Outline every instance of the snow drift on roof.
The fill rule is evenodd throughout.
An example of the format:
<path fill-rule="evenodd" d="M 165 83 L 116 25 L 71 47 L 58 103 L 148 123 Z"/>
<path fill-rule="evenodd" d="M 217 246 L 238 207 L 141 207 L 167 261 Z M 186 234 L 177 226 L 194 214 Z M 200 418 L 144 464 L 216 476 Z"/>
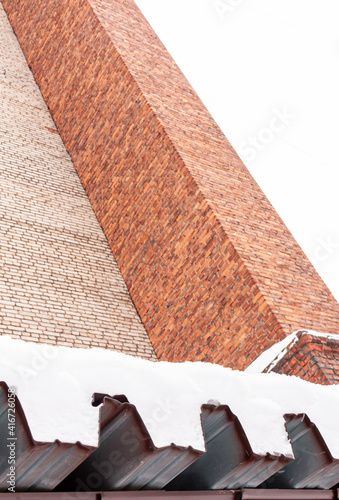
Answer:
<path fill-rule="evenodd" d="M 298 334 L 330 339 L 339 340 L 339 335 L 320 333 L 310 330 L 303 330 L 301 331 L 297 331 L 287 336 L 282 341 L 278 342 L 265 351 L 254 361 L 248 366 L 245 372 L 250 373 L 261 373 L 265 370 L 269 373 L 284 356 L 298 341 Z"/>
<path fill-rule="evenodd" d="M 294 456 L 285 430 L 283 415 L 287 413 L 306 413 L 318 427 L 328 445 L 333 456 L 339 459 L 339 442 L 337 419 L 339 412 L 339 386 L 320 386 L 292 377 L 275 374 L 252 374 L 236 371 L 216 365 L 198 362 L 175 363 L 161 362 L 152 362 L 102 349 L 79 349 L 28 343 L 2 335 L 0 339 L 0 379 L 16 389 L 35 440 L 51 442 L 58 439 L 64 442 L 80 442 L 87 445 L 98 446 L 98 408 L 91 405 L 93 392 L 106 393 L 112 395 L 124 394 L 131 403 L 135 404 L 157 447 L 173 444 L 204 450 L 204 442 L 200 419 L 200 406 L 212 399 L 229 405 L 240 421 L 255 453 Z"/>

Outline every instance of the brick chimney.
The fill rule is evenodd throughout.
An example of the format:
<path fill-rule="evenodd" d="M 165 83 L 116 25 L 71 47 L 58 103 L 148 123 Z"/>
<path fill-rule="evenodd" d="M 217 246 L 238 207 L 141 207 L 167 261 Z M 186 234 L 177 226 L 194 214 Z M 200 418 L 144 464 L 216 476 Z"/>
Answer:
<path fill-rule="evenodd" d="M 339 333 L 339 306 L 290 233 L 132 0 L 2 0 L 16 34 L 109 243 L 139 314 L 159 358 L 172 361 L 203 360 L 243 369 L 265 349 L 295 330 L 308 329 L 331 333 Z"/>

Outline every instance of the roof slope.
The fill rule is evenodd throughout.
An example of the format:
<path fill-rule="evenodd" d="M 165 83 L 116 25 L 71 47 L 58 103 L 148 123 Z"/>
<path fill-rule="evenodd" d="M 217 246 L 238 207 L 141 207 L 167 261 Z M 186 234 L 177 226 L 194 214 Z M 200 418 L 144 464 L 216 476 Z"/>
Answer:
<path fill-rule="evenodd" d="M 76 464 L 72 461 L 66 490 L 79 481 L 90 482 L 90 488 L 126 489 L 161 488 L 173 480 L 169 487 L 182 489 L 255 487 L 265 481 L 272 486 L 276 480 L 275 472 L 279 471 L 278 480 L 286 477 L 293 487 L 330 487 L 338 482 L 339 439 L 337 417 L 339 405 L 339 386 L 324 386 L 312 384 L 297 378 L 274 374 L 249 374 L 207 363 L 156 363 L 102 349 L 79 349 L 51 346 L 46 353 L 46 346 L 0 337 L 0 378 L 14 388 L 23 407 L 34 442 L 52 443 L 56 440 L 62 443 L 82 443 L 94 452 L 69 476 Z M 2 437 L 7 435 L 7 396 L 4 391 L 2 402 Z M 61 467 L 69 462 L 62 444 L 60 453 L 66 457 L 58 462 Z M 49 467 L 48 461 L 38 460 L 37 464 Z M 22 418 L 18 423 L 18 428 L 24 426 Z M 15 351 L 15 363 L 10 357 Z M 91 396 L 97 392 L 93 404 Z"/>
<path fill-rule="evenodd" d="M 18 399 L 14 402 L 17 412 L 15 436 L 10 438 L 16 447 L 16 475 L 15 492 L 26 491 L 84 491 L 158 490 L 165 487 L 171 491 L 228 489 L 264 486 L 290 488 L 310 487 L 317 488 L 330 488 L 339 481 L 339 461 L 332 458 L 317 429 L 306 417 L 289 416 L 287 428 L 291 430 L 291 437 L 296 455 L 295 459 L 268 455 L 260 456 L 253 453 L 241 424 L 228 408 L 205 405 L 202 410 L 202 419 L 207 451 L 203 452 L 173 445 L 161 448 L 155 447 L 146 428 L 135 407 L 123 397 L 113 398 L 103 395 L 95 395 L 95 405 L 100 404 L 100 439 L 97 449 L 83 446 L 79 443 L 69 444 L 59 443 L 36 443 L 32 438 L 28 424 Z M 8 434 L 8 386 L 0 382 L 0 429 L 2 437 Z M 7 491 L 9 468 L 6 459 L 0 462 L 0 491 Z M 301 425 L 309 432 L 302 432 L 302 443 L 298 444 L 293 429 Z"/>
<path fill-rule="evenodd" d="M 318 332 L 301 330 L 288 336 L 283 340 L 261 354 L 246 370 L 247 373 L 259 373 L 263 372 L 267 373 L 272 372 L 297 376 L 305 380 L 326 385 L 333 384 L 339 384 L 339 336 L 319 333 Z"/>
<path fill-rule="evenodd" d="M 15 472 L 14 490 L 19 491 L 51 491 L 64 478 L 93 452 L 93 448 L 76 443 L 62 443 L 57 441 L 49 443 L 37 442 L 33 439 L 23 410 L 19 400 L 9 389 L 6 383 L 0 381 L 0 431 L 2 444 L 0 466 L 0 491 L 7 491 L 9 486 L 10 465 L 13 463 L 10 457 L 14 456 Z M 14 423 L 10 426 L 11 416 L 14 416 Z M 8 446 L 12 447 L 13 454 L 11 456 Z"/>

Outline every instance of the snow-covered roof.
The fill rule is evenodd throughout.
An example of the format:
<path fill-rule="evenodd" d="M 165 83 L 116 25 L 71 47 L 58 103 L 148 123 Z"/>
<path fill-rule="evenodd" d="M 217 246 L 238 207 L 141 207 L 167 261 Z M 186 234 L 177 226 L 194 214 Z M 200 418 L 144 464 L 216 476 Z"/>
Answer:
<path fill-rule="evenodd" d="M 174 443 L 181 446 L 204 450 L 205 446 L 200 417 L 200 406 L 211 401 L 229 405 L 242 424 L 254 453 L 293 456 L 293 452 L 285 428 L 284 413 L 306 413 L 317 426 L 324 438 L 333 457 L 339 458 L 339 437 L 337 416 L 339 412 L 339 386 L 319 386 L 296 378 L 275 374 L 244 373 L 215 365 L 198 362 L 176 363 L 152 362 L 101 349 L 78 349 L 29 343 L 2 335 L 0 339 L 0 379 L 15 387 L 24 410 L 34 439 L 40 441 L 80 442 L 92 446 L 98 446 L 99 407 L 92 407 L 92 396 L 95 392 L 126 395 L 131 403 L 135 404 L 156 446 L 161 447 Z"/>
<path fill-rule="evenodd" d="M 278 363 L 293 346 L 297 343 L 301 336 L 308 335 L 318 338 L 322 338 L 332 340 L 339 341 L 339 335 L 337 335 L 322 333 L 310 330 L 300 330 L 302 331 L 297 331 L 289 335 L 284 339 L 282 341 L 278 342 L 265 351 L 253 362 L 249 365 L 245 371 L 247 373 L 252 373 L 252 374 L 265 372 L 268 373 L 272 371 Z"/>

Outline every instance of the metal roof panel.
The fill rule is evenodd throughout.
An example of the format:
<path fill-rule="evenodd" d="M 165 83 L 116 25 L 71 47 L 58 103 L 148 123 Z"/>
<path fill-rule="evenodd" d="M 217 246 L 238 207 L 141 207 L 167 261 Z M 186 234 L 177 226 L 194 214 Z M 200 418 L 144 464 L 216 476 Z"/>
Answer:
<path fill-rule="evenodd" d="M 100 445 L 59 487 L 65 490 L 72 490 L 77 487 L 87 488 L 89 490 L 124 490 L 161 489 L 169 482 L 199 457 L 203 453 L 190 447 L 186 448 L 173 445 L 162 448 L 156 448 L 135 406 L 127 402 L 121 402 L 116 399 L 104 396 L 102 406 L 100 410 Z"/>
<path fill-rule="evenodd" d="M 230 489 L 235 489 L 243 487 L 256 487 L 283 467 L 292 459 L 282 456 L 273 456 L 268 454 L 261 456 L 254 454 L 244 431 L 238 419 L 227 406 L 202 405 L 202 422 L 207 451 L 168 485 L 166 489 L 177 490 Z"/>
<path fill-rule="evenodd" d="M 15 396 L 15 436 L 9 436 L 8 421 L 9 410 L 8 399 L 8 387 L 6 383 L 0 381 L 0 491 L 7 491 L 8 485 L 8 451 L 7 444 L 11 441 L 15 442 L 16 464 L 16 491 L 49 491 L 59 484 L 69 473 L 91 454 L 93 448 L 84 446 L 79 443 L 62 443 L 58 441 L 51 443 L 44 443 L 36 442 L 33 438 L 19 399 Z"/>
<path fill-rule="evenodd" d="M 296 459 L 287 465 L 267 481 L 267 485 L 271 488 L 319 488 L 328 489 L 334 487 L 339 481 L 339 460 L 333 458 L 321 434 L 315 424 L 311 422 L 307 415 L 303 414 L 299 415 L 286 415 L 285 417 L 287 430 L 289 434 Z"/>
<path fill-rule="evenodd" d="M 55 488 L 59 491 L 83 491 L 158 490 L 166 488 L 167 492 L 149 492 L 144 495 L 154 498 L 170 498 L 180 490 L 183 498 L 187 490 L 194 490 L 197 497 L 209 498 L 202 490 L 240 489 L 260 487 L 262 498 L 271 498 L 276 488 L 330 488 L 339 483 L 339 461 L 333 458 L 317 428 L 306 415 L 286 415 L 286 425 L 295 454 L 295 460 L 283 456 L 257 455 L 253 453 L 245 433 L 238 419 L 228 406 L 203 405 L 201 417 L 206 445 L 206 453 L 192 449 L 173 445 L 161 448 L 156 448 L 135 406 L 129 403 L 125 396 L 110 397 L 102 394 L 95 397 L 94 405 L 100 404 L 100 443 L 97 449 L 83 446 L 79 443 L 38 443 L 33 440 L 25 415 L 18 399 L 16 398 L 17 469 L 16 482 L 16 491 L 49 491 Z M 8 436 L 8 386 L 0 382 L 0 490 L 7 491 L 7 474 L 8 470 L 6 445 Z M 319 490 L 319 498 L 332 498 L 325 495 Z M 246 495 L 255 495 L 254 490 L 245 491 Z M 295 498 L 304 498 L 296 494 Z"/>

